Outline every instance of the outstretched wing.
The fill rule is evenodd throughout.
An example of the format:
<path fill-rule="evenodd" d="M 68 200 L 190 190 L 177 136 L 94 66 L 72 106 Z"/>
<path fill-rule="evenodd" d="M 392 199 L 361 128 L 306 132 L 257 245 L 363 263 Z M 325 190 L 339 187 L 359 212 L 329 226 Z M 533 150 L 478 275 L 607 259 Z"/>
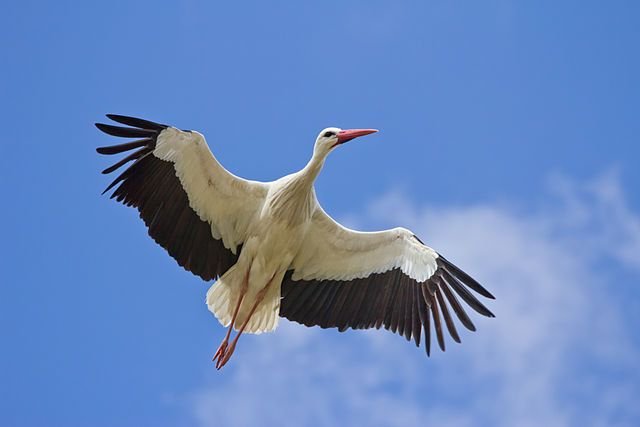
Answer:
<path fill-rule="evenodd" d="M 138 139 L 131 142 L 98 148 L 98 153 L 109 155 L 133 151 L 128 155 L 102 172 L 106 174 L 113 172 L 129 162 L 133 162 L 106 188 L 105 193 L 117 185 L 111 197 L 124 204 L 137 208 L 148 229 L 149 235 L 171 255 L 181 266 L 206 280 L 216 279 L 237 261 L 239 248 L 245 240 L 248 225 L 261 207 L 268 189 L 268 184 L 242 179 L 225 170 L 211 153 L 203 136 L 195 131 L 183 131 L 169 126 L 131 117 L 109 114 L 108 118 L 129 127 L 96 123 L 97 128 L 112 136 Z"/>
<path fill-rule="evenodd" d="M 282 284 L 281 316 L 308 326 L 318 325 L 323 328 L 355 329 L 384 328 L 414 340 L 418 347 L 424 330 L 426 353 L 430 353 L 432 321 L 440 348 L 445 351 L 442 320 L 455 342 L 461 342 L 449 308 L 449 306 L 467 329 L 474 331 L 475 327 L 460 302 L 458 297 L 477 312 L 488 317 L 495 317 L 469 290 L 488 298 L 495 298 L 476 281 L 432 249 L 425 245 L 408 229 L 399 228 L 378 232 L 358 232 L 341 226 L 318 207 L 300 253 L 294 260 Z"/>

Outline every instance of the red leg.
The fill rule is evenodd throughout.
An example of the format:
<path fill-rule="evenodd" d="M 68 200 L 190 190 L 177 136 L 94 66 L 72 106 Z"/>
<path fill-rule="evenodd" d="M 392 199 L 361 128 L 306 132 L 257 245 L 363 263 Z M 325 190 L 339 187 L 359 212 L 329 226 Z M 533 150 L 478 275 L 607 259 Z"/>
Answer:
<path fill-rule="evenodd" d="M 225 350 L 223 355 L 219 358 L 216 364 L 216 369 L 221 369 L 228 361 L 232 355 L 235 349 L 238 340 L 241 335 L 244 331 L 256 309 L 263 300 L 273 280 L 273 276 L 272 278 L 264 288 L 256 295 L 256 299 L 249 313 L 242 326 L 227 349 Z"/>
<path fill-rule="evenodd" d="M 245 296 L 248 285 L 248 273 L 247 273 L 234 311 L 231 322 L 229 326 L 226 334 L 224 338 L 212 359 L 212 361 L 216 361 L 217 358 L 218 360 L 217 364 L 221 360 L 225 353 L 227 349 L 229 339 L 235 323 L 239 309 Z"/>

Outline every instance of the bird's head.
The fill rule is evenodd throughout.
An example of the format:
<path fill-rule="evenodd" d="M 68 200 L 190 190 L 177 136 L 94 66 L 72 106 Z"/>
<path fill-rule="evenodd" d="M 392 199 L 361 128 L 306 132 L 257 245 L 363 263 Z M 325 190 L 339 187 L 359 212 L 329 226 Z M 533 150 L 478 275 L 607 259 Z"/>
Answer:
<path fill-rule="evenodd" d="M 358 137 L 363 136 L 377 132 L 377 129 L 351 129 L 345 130 L 334 127 L 330 127 L 322 130 L 319 134 L 316 140 L 314 151 L 321 153 L 325 155 L 335 147 Z"/>

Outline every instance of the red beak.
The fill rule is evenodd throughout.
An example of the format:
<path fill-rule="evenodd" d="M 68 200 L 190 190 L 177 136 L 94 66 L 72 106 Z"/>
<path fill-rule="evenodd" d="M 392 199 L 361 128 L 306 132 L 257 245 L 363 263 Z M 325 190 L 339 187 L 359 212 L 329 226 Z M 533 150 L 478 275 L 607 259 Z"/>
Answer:
<path fill-rule="evenodd" d="M 347 130 L 343 130 L 338 132 L 337 136 L 338 140 L 337 144 L 341 144 L 351 140 L 358 137 L 378 132 L 378 130 L 374 129 L 351 129 Z"/>

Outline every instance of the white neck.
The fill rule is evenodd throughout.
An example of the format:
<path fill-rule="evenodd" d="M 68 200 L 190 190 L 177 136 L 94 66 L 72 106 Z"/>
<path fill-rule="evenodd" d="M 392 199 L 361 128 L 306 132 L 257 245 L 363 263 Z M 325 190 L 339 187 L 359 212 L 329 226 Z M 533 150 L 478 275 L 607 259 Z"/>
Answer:
<path fill-rule="evenodd" d="M 316 206 L 315 195 L 313 188 L 313 184 L 323 166 L 327 153 L 317 153 L 314 149 L 314 154 L 305 167 L 298 172 L 292 175 L 290 179 L 283 181 L 283 185 L 279 186 L 270 199 L 269 203 L 275 215 L 293 224 L 311 217 Z"/>
<path fill-rule="evenodd" d="M 328 153 L 320 150 L 314 149 L 313 155 L 309 161 L 305 166 L 300 172 L 300 178 L 310 184 L 313 184 L 323 166 Z"/>

